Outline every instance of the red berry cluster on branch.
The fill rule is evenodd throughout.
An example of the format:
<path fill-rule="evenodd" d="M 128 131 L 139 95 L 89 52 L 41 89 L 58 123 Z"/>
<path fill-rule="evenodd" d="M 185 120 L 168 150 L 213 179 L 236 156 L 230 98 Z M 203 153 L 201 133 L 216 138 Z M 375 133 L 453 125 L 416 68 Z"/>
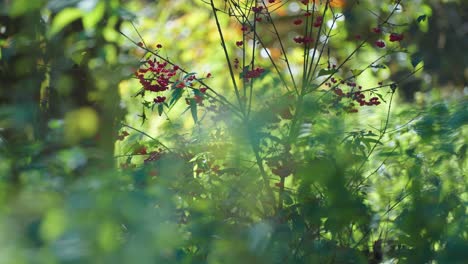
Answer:
<path fill-rule="evenodd" d="M 125 139 L 126 137 L 130 135 L 127 131 L 122 131 L 121 134 L 116 138 L 121 141 Z"/>
<path fill-rule="evenodd" d="M 263 8 L 263 6 L 254 6 L 256 7 L 252 7 L 252 11 L 255 13 L 259 13 L 262 12 Z"/>
<path fill-rule="evenodd" d="M 305 44 L 313 42 L 314 40 L 313 38 L 305 36 L 306 37 L 302 36 L 296 36 L 298 37 L 294 37 L 293 40 L 297 43 L 301 44 Z"/>
<path fill-rule="evenodd" d="M 166 98 L 165 96 L 158 96 L 154 99 L 154 103 L 156 103 L 156 104 L 165 102 Z"/>
<path fill-rule="evenodd" d="M 158 151 L 154 151 L 150 152 L 148 157 L 144 160 L 144 164 L 145 163 L 156 161 L 160 159 L 165 153 L 162 149 L 158 149 Z"/>
<path fill-rule="evenodd" d="M 399 42 L 403 40 L 404 39 L 404 35 L 402 34 L 394 33 L 390 33 L 389 37 L 389 41 L 392 42 Z M 380 48 L 384 48 L 386 45 L 384 40 L 380 39 L 374 42 L 375 46 L 379 47 Z M 379 35 L 383 33 L 383 31 L 381 27 L 374 27 L 373 29 L 372 27 L 372 32 Z"/>
<path fill-rule="evenodd" d="M 384 41 L 380 40 L 377 40 L 375 43 L 376 46 L 380 48 L 384 48 L 386 46 Z"/>
<path fill-rule="evenodd" d="M 389 37 L 390 42 L 400 41 L 403 40 L 404 36 L 403 34 L 391 33 Z"/>
<path fill-rule="evenodd" d="M 316 19 L 316 20 L 313 25 L 315 27 L 319 27 L 321 26 L 323 22 L 323 18 L 322 16 L 318 16 Z"/>
<path fill-rule="evenodd" d="M 342 84 L 346 84 L 346 86 L 350 87 L 351 91 L 345 93 L 342 89 L 338 87 L 334 87 L 332 91 L 333 91 L 336 96 L 338 101 L 340 101 L 344 98 L 348 98 L 352 100 L 346 108 L 344 109 L 348 112 L 353 113 L 359 111 L 354 107 L 356 102 L 360 106 L 376 106 L 381 104 L 378 97 L 372 97 L 368 100 L 366 100 L 366 95 L 362 91 L 362 86 L 358 85 L 354 82 L 345 82 L 343 79 L 339 82 Z M 331 86 L 339 81 L 332 77 L 330 82 L 326 83 L 326 85 L 331 87 Z M 357 91 L 355 90 L 357 85 Z"/>
<path fill-rule="evenodd" d="M 246 79 L 250 79 L 260 77 L 265 70 L 262 68 L 256 67 L 258 68 L 248 71 L 246 71 L 243 77 Z"/>
<path fill-rule="evenodd" d="M 177 74 L 179 68 L 178 66 L 168 67 L 166 66 L 170 65 L 166 62 L 158 62 L 155 57 L 153 60 L 147 60 L 144 65 L 148 64 L 147 68 L 141 68 L 134 74 L 139 80 L 145 91 L 160 92 L 164 91 L 169 89 L 170 79 Z"/>

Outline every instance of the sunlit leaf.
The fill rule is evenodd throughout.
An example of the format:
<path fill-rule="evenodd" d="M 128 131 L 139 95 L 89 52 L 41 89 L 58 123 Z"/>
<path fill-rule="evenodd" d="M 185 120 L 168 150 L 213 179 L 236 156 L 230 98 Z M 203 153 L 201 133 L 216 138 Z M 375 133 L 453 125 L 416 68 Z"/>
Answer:
<path fill-rule="evenodd" d="M 105 2 L 103 1 L 99 1 L 91 12 L 87 12 L 86 16 L 83 16 L 83 25 L 86 30 L 89 31 L 93 30 L 95 28 L 99 21 L 101 21 L 105 13 Z"/>
<path fill-rule="evenodd" d="M 77 19 L 81 18 L 84 14 L 82 10 L 77 8 L 66 8 L 58 13 L 54 19 L 53 19 L 51 27 L 48 33 L 48 37 L 52 37 L 58 33 L 65 27 Z"/>
<path fill-rule="evenodd" d="M 328 75 L 329 75 L 333 74 L 337 72 L 335 69 L 321 69 L 319 72 L 317 77 Z"/>
<path fill-rule="evenodd" d="M 351 71 L 354 77 L 356 77 L 363 73 L 364 71 L 363 70 L 353 69 Z"/>

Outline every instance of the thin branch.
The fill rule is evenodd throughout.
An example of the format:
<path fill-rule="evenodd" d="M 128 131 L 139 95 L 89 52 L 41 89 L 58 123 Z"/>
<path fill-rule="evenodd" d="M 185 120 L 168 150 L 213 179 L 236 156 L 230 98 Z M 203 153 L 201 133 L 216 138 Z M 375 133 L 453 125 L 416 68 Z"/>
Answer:
<path fill-rule="evenodd" d="M 234 113 L 240 117 L 241 117 L 240 113 L 240 109 L 239 109 L 233 104 L 223 96 L 218 93 L 212 88 L 208 85 L 202 80 L 198 78 L 194 79 L 200 84 L 204 86 L 212 93 L 217 97 L 210 96 L 212 95 L 207 94 L 205 95 L 219 102 L 228 106 L 233 112 Z M 180 71 L 181 71 L 186 74 L 190 73 L 189 72 L 183 68 L 158 54 L 150 49 L 146 46 L 140 47 L 137 42 L 132 39 L 127 35 L 123 32 L 119 31 L 120 34 L 126 38 L 135 45 L 149 53 L 154 56 L 164 61 L 173 66 L 178 66 Z"/>
<path fill-rule="evenodd" d="M 395 90 L 392 90 L 391 94 L 391 98 L 390 98 L 388 107 L 387 114 L 384 126 L 381 132 L 380 133 L 379 137 L 376 142 L 368 153 L 365 159 L 356 171 L 354 176 L 350 179 L 346 185 L 346 186 L 350 186 L 354 180 L 354 179 L 358 177 L 359 174 L 363 168 L 365 164 L 376 148 L 378 144 L 381 144 L 381 140 L 384 136 L 388 127 L 390 118 L 392 102 L 393 102 L 393 97 L 395 93 Z"/>
<path fill-rule="evenodd" d="M 123 127 L 126 127 L 131 129 L 149 138 L 154 141 L 161 146 L 167 150 L 167 151 L 172 152 L 172 150 L 157 139 L 153 137 L 147 133 L 134 127 L 124 123 L 121 123 L 122 128 Z"/>
<path fill-rule="evenodd" d="M 242 115 L 245 116 L 245 112 L 242 106 L 242 101 L 239 93 L 239 89 L 236 82 L 234 72 L 231 63 L 229 55 L 227 49 L 226 44 L 219 21 L 217 14 L 217 9 L 215 8 L 213 0 L 210 1 L 210 2 L 217 27 L 218 31 L 221 41 L 221 45 L 223 49 L 225 55 L 229 70 L 231 78 L 232 83 L 234 87 L 234 89 Z"/>

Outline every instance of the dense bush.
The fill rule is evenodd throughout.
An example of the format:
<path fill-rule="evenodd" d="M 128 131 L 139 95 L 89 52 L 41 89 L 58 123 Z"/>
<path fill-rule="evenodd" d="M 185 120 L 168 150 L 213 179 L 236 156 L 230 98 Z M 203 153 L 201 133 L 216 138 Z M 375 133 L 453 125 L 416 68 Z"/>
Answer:
<path fill-rule="evenodd" d="M 129 12 L 142 4 L 152 8 L 153 4 L 133 1 L 125 5 L 116 0 L 101 1 L 37 1 L 34 5 L 24 1 L 2 1 L 0 53 L 0 263 L 409 263 L 463 263 L 468 257 L 465 248 L 468 240 L 466 172 L 467 105 L 465 98 L 454 100 L 426 95 L 425 99 L 405 104 L 402 99 L 409 100 L 402 88 L 415 77 L 425 79 L 423 50 L 411 42 L 407 29 L 427 27 L 428 14 L 418 12 L 410 1 L 257 1 L 157 2 L 156 7 L 172 7 L 158 13 L 165 24 L 138 24 L 142 11 Z M 169 38 L 161 31 L 156 39 L 145 27 L 167 27 Z M 190 35 L 181 41 L 179 31 L 187 30 Z M 195 63 L 197 51 L 206 66 Z M 405 68 L 406 74 L 394 75 Z"/>

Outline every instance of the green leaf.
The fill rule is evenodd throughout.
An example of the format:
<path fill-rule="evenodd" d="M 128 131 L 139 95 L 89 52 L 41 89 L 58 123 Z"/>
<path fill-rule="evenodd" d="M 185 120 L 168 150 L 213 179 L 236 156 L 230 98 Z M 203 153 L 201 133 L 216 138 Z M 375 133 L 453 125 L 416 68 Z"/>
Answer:
<path fill-rule="evenodd" d="M 413 67 L 415 67 L 423 60 L 422 55 L 422 54 L 418 52 L 411 55 L 411 63 Z"/>
<path fill-rule="evenodd" d="M 162 104 L 158 104 L 158 112 L 159 116 L 161 116 L 163 112 L 163 109 L 164 105 Z"/>
<path fill-rule="evenodd" d="M 57 16 L 53 19 L 51 27 L 48 33 L 48 37 L 50 38 L 59 33 L 62 29 L 75 20 L 83 16 L 84 15 L 83 11 L 77 8 L 67 8 L 59 12 Z"/>
<path fill-rule="evenodd" d="M 336 70 L 334 69 L 321 69 L 319 72 L 317 77 L 323 76 L 326 75 L 330 75 L 336 73 Z"/>
<path fill-rule="evenodd" d="M 368 142 L 371 143 L 383 145 L 381 142 L 375 139 L 371 138 L 362 138 L 362 141 L 366 143 Z"/>
<path fill-rule="evenodd" d="M 377 93 L 373 93 L 378 96 L 382 102 L 387 103 L 386 101 L 381 94 Z"/>
<path fill-rule="evenodd" d="M 187 73 L 183 78 L 184 79 L 186 79 L 191 76 L 196 74 L 196 72 L 189 72 L 191 73 Z"/>
<path fill-rule="evenodd" d="M 124 20 L 130 21 L 134 21 L 137 17 L 135 14 L 127 9 L 120 7 L 116 8 L 118 9 L 114 9 L 113 14 L 113 15 L 117 14 L 118 16 Z"/>
<path fill-rule="evenodd" d="M 202 97 L 205 95 L 201 92 L 199 91 L 201 90 L 194 89 L 193 91 L 194 95 L 200 96 Z"/>
<path fill-rule="evenodd" d="M 401 154 L 397 152 L 393 151 L 386 151 L 378 153 L 378 156 L 383 157 L 387 157 L 394 156 L 392 157 L 400 156 Z"/>
<path fill-rule="evenodd" d="M 468 146 L 467 144 L 463 144 L 459 149 L 457 153 L 456 154 L 459 163 L 462 164 L 465 162 L 466 162 L 466 157 Z"/>
<path fill-rule="evenodd" d="M 453 113 L 451 117 L 448 121 L 448 124 L 451 130 L 457 129 L 463 126 L 468 124 L 468 105 L 467 103 L 464 107 L 463 105 Z"/>
<path fill-rule="evenodd" d="M 52 12 L 54 13 L 58 13 L 59 11 L 64 9 L 68 7 L 73 7 L 79 4 L 82 0 L 49 0 L 46 7 Z"/>
<path fill-rule="evenodd" d="M 356 77 L 358 76 L 364 72 L 363 70 L 353 69 L 351 71 L 355 78 Z"/>
<path fill-rule="evenodd" d="M 59 209 L 53 209 L 49 210 L 45 216 L 40 228 L 40 232 L 43 239 L 47 241 L 52 241 L 56 239 L 65 231 L 66 225 L 66 213 Z"/>
<path fill-rule="evenodd" d="M 378 69 L 384 69 L 388 68 L 384 65 L 382 64 L 379 64 L 375 65 L 371 65 L 370 67 Z"/>
<path fill-rule="evenodd" d="M 93 10 L 92 11 L 87 13 L 86 16 L 83 16 L 83 25 L 85 29 L 85 30 L 90 31 L 94 29 L 98 23 L 103 17 L 105 13 L 105 2 L 103 1 L 98 3 L 97 3 Z"/>
<path fill-rule="evenodd" d="M 294 202 L 294 200 L 292 196 L 291 192 L 285 191 L 283 193 L 283 200 L 286 205 L 292 205 Z"/>
<path fill-rule="evenodd" d="M 180 99 L 182 95 L 184 90 L 179 88 L 174 88 L 171 96 L 171 101 L 170 99 L 169 105 L 171 106 L 175 103 Z"/>
<path fill-rule="evenodd" d="M 421 23 L 421 22 L 426 20 L 427 16 L 425 13 L 424 15 L 422 15 L 417 18 L 417 22 L 420 23 Z"/>
<path fill-rule="evenodd" d="M 197 108 L 197 101 L 196 103 L 195 99 L 189 99 L 190 105 L 190 107 L 189 105 L 191 111 L 192 117 L 195 123 L 199 122 L 198 121 Z"/>
<path fill-rule="evenodd" d="M 142 101 L 142 105 L 146 108 L 149 109 L 153 104 L 153 102 L 145 101 L 143 103 Z"/>

